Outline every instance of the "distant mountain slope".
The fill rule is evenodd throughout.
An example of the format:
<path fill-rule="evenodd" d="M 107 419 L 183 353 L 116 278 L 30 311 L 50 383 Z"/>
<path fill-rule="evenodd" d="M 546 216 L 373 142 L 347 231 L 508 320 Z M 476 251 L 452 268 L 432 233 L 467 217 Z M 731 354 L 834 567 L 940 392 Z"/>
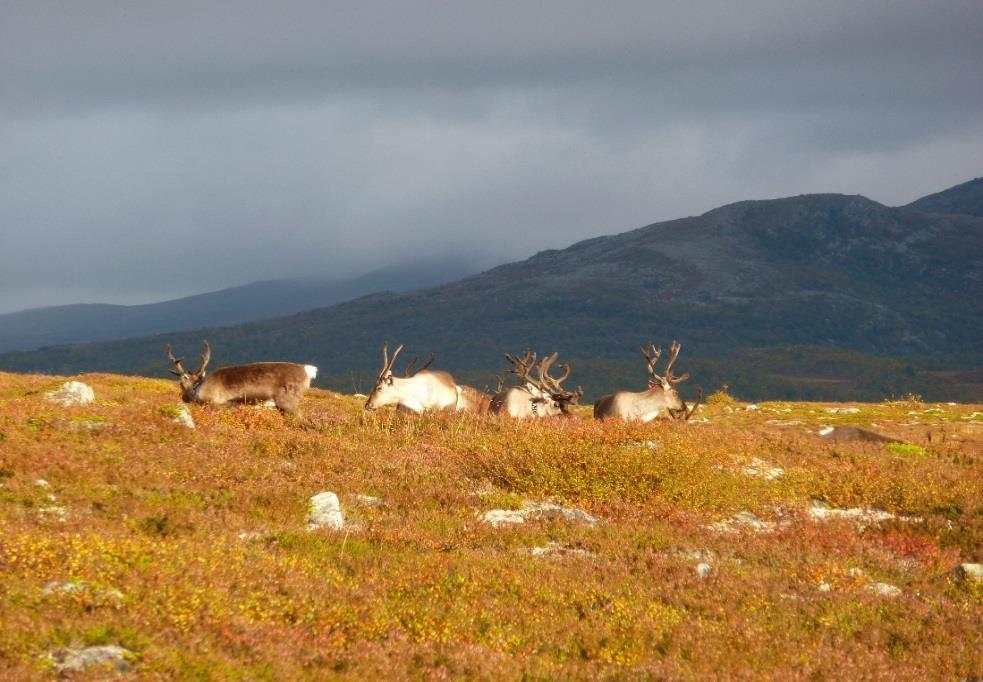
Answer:
<path fill-rule="evenodd" d="M 650 339 L 664 343 L 673 337 L 683 341 L 685 362 L 742 356 L 742 350 L 808 346 L 949 362 L 964 366 L 978 364 L 983 350 L 983 316 L 979 305 L 983 272 L 983 217 L 927 214 L 904 208 L 890 208 L 860 196 L 808 195 L 775 200 L 738 202 L 695 217 L 655 224 L 626 233 L 587 240 L 563 250 L 548 251 L 454 283 L 408 293 L 375 295 L 290 317 L 225 328 L 0 356 L 0 369 L 70 372 L 103 370 L 161 374 L 165 369 L 162 348 L 166 340 L 191 354 L 206 336 L 215 347 L 218 364 L 266 358 L 312 362 L 321 366 L 320 385 L 351 388 L 351 377 L 377 369 L 379 348 L 383 339 L 406 343 L 410 353 L 437 351 L 440 366 L 461 373 L 501 366 L 502 351 L 557 349 L 599 378 L 588 387 L 594 394 L 609 384 L 641 374 L 637 345 Z M 740 366 L 717 362 L 714 377 L 744 376 L 748 384 L 766 367 L 759 357 Z M 805 355 L 800 363 L 821 378 L 828 368 Z"/>
<path fill-rule="evenodd" d="M 0 351 L 29 350 L 46 346 L 127 338 L 171 331 L 189 330 L 209 326 L 224 326 L 281 316 L 330 305 L 378 291 L 404 291 L 451 281 L 474 272 L 465 260 L 435 259 L 390 267 L 350 279 L 306 278 L 265 281 L 173 300 L 143 305 L 79 304 L 32 309 L 0 315 Z"/>
<path fill-rule="evenodd" d="M 983 218 L 983 178 L 977 178 L 940 192 L 926 196 L 911 203 L 906 208 L 923 212 L 934 213 L 967 214 Z"/>

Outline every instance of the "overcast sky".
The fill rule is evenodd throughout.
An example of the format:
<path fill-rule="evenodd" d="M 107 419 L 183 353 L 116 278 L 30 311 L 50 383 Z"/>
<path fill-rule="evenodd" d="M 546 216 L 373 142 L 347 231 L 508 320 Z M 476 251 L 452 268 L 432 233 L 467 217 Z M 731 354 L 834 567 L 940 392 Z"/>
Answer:
<path fill-rule="evenodd" d="M 0 311 L 67 302 L 146 302 L 269 278 L 309 275 L 345 276 L 426 254 L 462 253 L 478 267 L 662 220 L 697 214 L 731 201 L 818 192 L 860 193 L 893 206 L 983 174 L 983 4 L 978 0 L 884 0 L 643 2 L 329 2 L 0 0 Z"/>

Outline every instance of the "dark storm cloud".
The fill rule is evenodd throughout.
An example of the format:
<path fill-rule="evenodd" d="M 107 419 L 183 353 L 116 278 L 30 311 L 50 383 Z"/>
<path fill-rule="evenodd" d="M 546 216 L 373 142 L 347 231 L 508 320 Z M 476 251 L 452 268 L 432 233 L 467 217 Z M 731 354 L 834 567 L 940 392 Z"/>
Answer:
<path fill-rule="evenodd" d="M 0 10 L 0 310 L 74 300 L 144 301 L 265 278 L 307 274 L 348 274 L 433 251 L 478 254 L 487 262 L 705 210 L 728 201 L 819 191 L 857 192 L 895 204 L 979 175 L 983 148 L 983 14 L 978 2 L 789 2 L 627 3 L 330 3 L 200 2 L 6 2 Z"/>

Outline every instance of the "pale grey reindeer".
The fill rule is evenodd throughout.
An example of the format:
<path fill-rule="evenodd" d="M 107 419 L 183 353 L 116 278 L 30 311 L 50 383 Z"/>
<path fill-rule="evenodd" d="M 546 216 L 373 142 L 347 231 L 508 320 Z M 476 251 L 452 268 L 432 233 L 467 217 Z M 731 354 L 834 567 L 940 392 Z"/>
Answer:
<path fill-rule="evenodd" d="M 530 373 L 536 362 L 536 354 L 528 350 L 517 358 L 505 353 L 505 358 L 512 366 L 509 372 L 519 377 L 521 385 L 501 390 L 492 398 L 489 410 L 492 414 L 502 414 L 521 419 L 547 417 L 570 414 L 569 407 L 576 404 L 583 392 L 579 387 L 576 391 L 568 391 L 559 385 L 569 377 L 572 368 L 567 364 L 560 364 L 563 374 L 559 377 L 552 377 L 548 372 L 559 354 L 555 352 L 542 360 L 537 367 L 538 377 L 534 378 Z"/>
<path fill-rule="evenodd" d="M 650 422 L 664 412 L 673 418 L 690 419 L 702 397 L 702 391 L 698 389 L 698 398 L 690 409 L 679 395 L 676 385 L 690 378 L 688 373 L 678 376 L 672 375 L 671 371 L 682 346 L 674 340 L 670 347 L 670 357 L 662 377 L 656 373 L 656 365 L 661 355 L 661 350 L 651 343 L 648 349 L 642 347 L 641 352 L 646 360 L 649 377 L 647 390 L 640 392 L 620 391 L 600 397 L 594 405 L 594 419 L 606 419 L 613 418 L 634 421 Z"/>
<path fill-rule="evenodd" d="M 164 350 L 174 367 L 170 372 L 178 376 L 184 402 L 222 405 L 230 403 L 273 401 L 281 412 L 296 414 L 305 393 L 318 371 L 316 366 L 285 362 L 262 362 L 221 368 L 206 376 L 206 369 L 211 357 L 211 349 L 208 342 L 204 341 L 200 368 L 194 372 L 188 372 L 182 365 L 183 358 L 175 358 L 169 343 Z"/>
<path fill-rule="evenodd" d="M 392 368 L 398 355 L 403 348 L 402 344 L 397 347 L 390 359 L 388 352 L 388 342 L 383 345 L 383 367 L 365 405 L 366 410 L 374 411 L 387 405 L 396 405 L 398 410 L 419 414 L 426 411 L 453 410 L 457 409 L 459 392 L 454 378 L 447 372 L 426 369 L 433 360 L 433 356 L 422 368 L 411 373 L 415 360 L 409 364 L 402 378 L 394 375 Z"/>

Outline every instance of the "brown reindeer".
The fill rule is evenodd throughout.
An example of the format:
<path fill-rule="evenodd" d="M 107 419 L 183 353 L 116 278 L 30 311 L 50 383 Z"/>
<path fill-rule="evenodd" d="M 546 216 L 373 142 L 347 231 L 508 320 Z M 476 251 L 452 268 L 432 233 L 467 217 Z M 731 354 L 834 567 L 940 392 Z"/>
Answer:
<path fill-rule="evenodd" d="M 457 412 L 463 412 L 484 415 L 488 413 L 493 397 L 493 396 L 481 390 L 471 386 L 465 385 L 457 385 L 458 395 Z"/>
<path fill-rule="evenodd" d="M 200 368 L 195 372 L 189 372 L 182 367 L 182 358 L 174 358 L 170 344 L 166 346 L 165 353 L 176 369 L 169 370 L 179 377 L 183 402 L 223 405 L 228 403 L 257 402 L 272 400 L 281 412 L 296 414 L 304 394 L 317 373 L 316 366 L 284 362 L 262 362 L 221 368 L 206 376 L 206 368 L 210 360 L 211 350 L 208 342 L 204 341 Z"/>
<path fill-rule="evenodd" d="M 647 422 L 657 418 L 664 409 L 671 418 L 690 419 L 702 397 L 702 391 L 698 390 L 697 400 L 689 410 L 679 394 L 675 385 L 689 378 L 689 373 L 678 376 L 672 375 L 671 371 L 682 346 L 674 340 L 670 348 L 670 357 L 663 376 L 658 375 L 655 368 L 662 351 L 651 343 L 648 349 L 642 347 L 641 352 L 646 360 L 649 377 L 648 390 L 641 392 L 617 391 L 599 398 L 594 405 L 594 419 L 616 418 Z"/>

